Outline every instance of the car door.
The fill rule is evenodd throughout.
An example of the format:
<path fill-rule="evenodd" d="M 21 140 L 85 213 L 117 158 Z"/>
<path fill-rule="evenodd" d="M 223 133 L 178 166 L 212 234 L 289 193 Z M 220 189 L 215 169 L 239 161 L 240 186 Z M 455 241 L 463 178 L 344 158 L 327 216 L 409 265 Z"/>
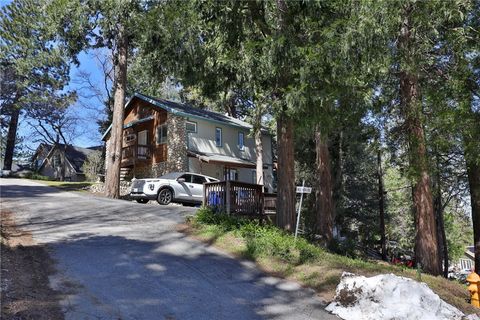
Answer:
<path fill-rule="evenodd" d="M 192 191 L 194 187 L 192 183 L 192 175 L 190 174 L 183 174 L 176 180 L 174 190 L 175 188 L 175 198 L 186 200 L 191 200 L 192 198 Z M 186 181 L 181 182 L 177 181 L 182 178 Z"/>
<path fill-rule="evenodd" d="M 208 181 L 206 180 L 205 176 L 196 175 L 192 175 L 192 183 L 193 187 L 192 191 L 192 195 L 195 201 L 202 201 L 203 199 L 203 192 L 204 188 L 203 184 Z"/>

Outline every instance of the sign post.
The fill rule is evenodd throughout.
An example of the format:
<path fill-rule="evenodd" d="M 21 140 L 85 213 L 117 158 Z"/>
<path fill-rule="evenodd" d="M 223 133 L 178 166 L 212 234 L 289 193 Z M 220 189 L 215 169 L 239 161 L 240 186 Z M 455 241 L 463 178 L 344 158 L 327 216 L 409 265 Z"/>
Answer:
<path fill-rule="evenodd" d="M 295 232 L 295 240 L 297 237 L 298 233 L 299 225 L 301 214 L 301 209 L 303 200 L 303 196 L 306 192 L 307 194 L 311 193 L 312 189 L 311 187 L 305 187 L 305 180 L 303 180 L 302 185 L 302 187 L 296 187 L 296 193 L 300 193 L 301 194 L 300 199 L 300 201 L 298 209 L 296 225 Z"/>

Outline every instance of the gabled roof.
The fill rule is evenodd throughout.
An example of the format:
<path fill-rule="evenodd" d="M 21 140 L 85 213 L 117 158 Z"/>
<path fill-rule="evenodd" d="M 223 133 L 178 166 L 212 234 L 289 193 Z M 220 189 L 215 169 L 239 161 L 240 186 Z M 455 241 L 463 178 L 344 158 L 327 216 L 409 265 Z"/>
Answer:
<path fill-rule="evenodd" d="M 66 152 L 66 157 L 69 163 L 70 163 L 77 173 L 82 173 L 82 167 L 85 161 L 90 154 L 96 151 L 100 151 L 102 148 L 102 146 L 98 146 L 86 148 L 79 147 L 77 146 L 67 145 L 65 152 Z M 57 144 L 56 147 L 60 150 L 64 151 L 65 145 L 63 144 Z M 50 149 L 49 153 L 47 159 L 55 148 L 51 145 L 46 144 Z M 44 160 L 40 168 L 45 164 Z"/>
<path fill-rule="evenodd" d="M 164 110 L 175 115 L 187 118 L 199 119 L 216 123 L 223 125 L 232 126 L 248 130 L 252 129 L 252 125 L 244 121 L 219 113 L 194 107 L 189 105 L 171 101 L 163 99 L 150 97 L 136 92 L 125 105 L 125 109 L 129 107 L 135 99 L 139 99 L 143 101 L 147 102 L 156 107 Z M 111 124 L 101 138 L 104 139 L 111 129 Z"/>

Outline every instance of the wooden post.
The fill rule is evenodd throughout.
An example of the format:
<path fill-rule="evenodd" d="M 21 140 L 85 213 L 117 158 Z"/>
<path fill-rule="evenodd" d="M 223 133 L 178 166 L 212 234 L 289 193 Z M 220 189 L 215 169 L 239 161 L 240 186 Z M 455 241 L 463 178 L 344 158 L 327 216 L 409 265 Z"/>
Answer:
<path fill-rule="evenodd" d="M 203 185 L 203 199 L 202 206 L 206 206 L 207 202 L 206 196 L 207 198 L 207 185 L 205 182 Z"/>
<path fill-rule="evenodd" d="M 231 182 L 230 180 L 226 180 L 225 188 L 226 204 L 226 213 L 229 214 L 230 214 L 231 208 Z"/>

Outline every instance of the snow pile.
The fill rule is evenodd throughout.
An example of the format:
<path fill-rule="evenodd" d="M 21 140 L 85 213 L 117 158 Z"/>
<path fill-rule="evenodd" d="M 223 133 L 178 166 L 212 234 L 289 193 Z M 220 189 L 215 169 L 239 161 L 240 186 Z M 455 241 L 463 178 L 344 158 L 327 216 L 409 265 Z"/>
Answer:
<path fill-rule="evenodd" d="M 391 274 L 380 275 L 368 278 L 363 276 L 359 276 L 349 273 L 343 273 L 340 284 L 337 286 L 335 300 L 325 309 L 331 312 L 346 320 L 375 320 L 379 319 L 412 320 L 456 320 L 467 319 L 462 312 L 440 299 L 426 284 L 417 282 L 413 280 Z"/>

